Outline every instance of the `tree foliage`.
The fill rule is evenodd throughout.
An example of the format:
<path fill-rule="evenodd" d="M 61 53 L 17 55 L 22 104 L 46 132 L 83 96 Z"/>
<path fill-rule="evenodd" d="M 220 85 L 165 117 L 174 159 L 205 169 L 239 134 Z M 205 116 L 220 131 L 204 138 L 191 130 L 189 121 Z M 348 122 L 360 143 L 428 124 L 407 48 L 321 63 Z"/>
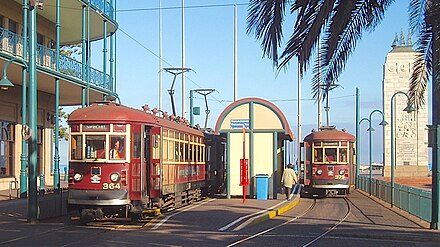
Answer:
<path fill-rule="evenodd" d="M 67 127 L 66 122 L 67 118 L 68 120 L 69 114 L 64 111 L 62 107 L 60 107 L 59 110 L 59 121 L 60 119 L 59 133 L 58 138 L 61 139 L 68 140 L 69 134 L 68 129 L 68 125 Z"/>

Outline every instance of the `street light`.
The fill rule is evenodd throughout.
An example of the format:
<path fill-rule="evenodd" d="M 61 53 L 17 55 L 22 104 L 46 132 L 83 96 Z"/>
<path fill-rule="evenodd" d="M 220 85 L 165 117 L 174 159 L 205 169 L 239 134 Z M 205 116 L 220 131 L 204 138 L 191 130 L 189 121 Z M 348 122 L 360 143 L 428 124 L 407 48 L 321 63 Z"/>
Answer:
<path fill-rule="evenodd" d="M 15 85 L 8 79 L 7 74 L 7 69 L 10 63 L 14 61 L 22 62 L 23 67 L 22 74 L 22 106 L 21 110 L 22 124 L 22 136 L 23 134 L 22 143 L 22 150 L 20 158 L 21 163 L 20 176 L 20 197 L 23 198 L 27 197 L 27 153 L 27 145 L 25 136 L 29 133 L 29 129 L 27 125 L 26 112 L 27 112 L 26 99 L 26 74 L 29 68 L 26 62 L 17 58 L 11 58 L 4 66 L 3 76 L 0 82 L 0 88 L 3 90 L 7 90 Z M 24 42 L 24 48 L 23 52 L 25 53 L 27 48 L 26 42 Z"/>
<path fill-rule="evenodd" d="M 361 162 L 357 162 L 356 167 L 356 173 L 357 175 L 356 180 L 357 188 L 359 188 L 359 183 L 358 179 L 359 181 L 360 169 L 360 163 Z M 367 118 L 363 118 L 358 122 L 358 126 L 360 126 L 363 121 L 369 121 L 367 122 L 371 121 Z M 359 154 L 355 156 L 360 157 L 360 146 L 358 150 L 357 148 L 357 152 Z M 357 142 L 360 142 L 360 134 L 358 138 L 357 137 Z M 360 161 L 360 159 L 358 160 Z"/>
<path fill-rule="evenodd" d="M 393 101 L 396 95 L 397 95 L 401 94 L 406 96 L 408 101 L 407 102 L 407 106 L 402 110 L 408 112 L 406 113 L 410 113 L 417 110 L 410 104 L 408 94 L 402 91 L 397 91 L 392 95 L 390 104 L 391 110 L 391 155 L 390 159 L 391 173 L 391 207 L 393 207 L 394 203 L 394 180 L 395 160 L 395 153 L 394 126 L 394 108 Z"/>
<path fill-rule="evenodd" d="M 382 121 L 378 124 L 385 127 L 388 123 L 385 121 L 383 112 L 381 110 L 375 109 L 370 113 L 369 118 L 364 118 L 359 121 L 359 125 L 364 121 L 368 121 L 369 125 L 369 128 L 366 130 L 369 131 L 369 195 L 371 195 L 372 189 L 372 131 L 375 131 L 371 124 L 372 122 L 372 117 L 373 113 L 377 112 L 381 113 L 382 117 Z M 360 172 L 358 171 L 357 171 L 358 173 Z"/>
<path fill-rule="evenodd" d="M 368 127 L 369 135 L 369 176 L 370 186 L 369 191 L 369 195 L 371 195 L 372 191 L 372 131 L 374 131 L 374 130 L 371 124 L 372 122 L 372 114 L 376 112 L 381 113 L 382 117 L 382 121 L 378 124 L 384 127 L 385 126 L 388 124 L 385 120 L 384 114 L 381 110 L 377 109 L 376 109 L 372 111 L 369 116 L 369 129 Z"/>
<path fill-rule="evenodd" d="M 0 89 L 5 91 L 9 89 L 10 88 L 14 87 L 14 85 L 7 77 L 7 69 L 10 63 L 11 63 L 14 61 L 18 61 L 22 62 L 24 67 L 28 70 L 28 66 L 27 66 L 26 62 L 23 61 L 16 58 L 12 58 L 5 64 L 3 72 L 3 76 L 1 80 L 0 81 Z"/>

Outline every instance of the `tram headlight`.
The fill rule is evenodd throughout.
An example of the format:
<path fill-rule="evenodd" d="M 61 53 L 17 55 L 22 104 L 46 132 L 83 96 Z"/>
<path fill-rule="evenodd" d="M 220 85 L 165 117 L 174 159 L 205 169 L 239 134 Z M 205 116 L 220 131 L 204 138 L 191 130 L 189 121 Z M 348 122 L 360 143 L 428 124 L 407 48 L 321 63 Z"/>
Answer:
<path fill-rule="evenodd" d="M 121 177 L 120 173 L 116 172 L 112 173 L 110 176 L 110 180 L 113 182 L 119 182 L 121 178 Z"/>
<path fill-rule="evenodd" d="M 319 168 L 316 172 L 317 175 L 321 175 L 323 172 L 324 171 L 320 169 Z"/>
<path fill-rule="evenodd" d="M 340 169 L 342 170 L 339 170 L 339 175 L 344 175 L 345 174 L 345 170 L 344 169 Z"/>
<path fill-rule="evenodd" d="M 83 179 L 83 175 L 79 173 L 75 173 L 73 176 L 73 180 L 76 182 L 79 182 Z"/>

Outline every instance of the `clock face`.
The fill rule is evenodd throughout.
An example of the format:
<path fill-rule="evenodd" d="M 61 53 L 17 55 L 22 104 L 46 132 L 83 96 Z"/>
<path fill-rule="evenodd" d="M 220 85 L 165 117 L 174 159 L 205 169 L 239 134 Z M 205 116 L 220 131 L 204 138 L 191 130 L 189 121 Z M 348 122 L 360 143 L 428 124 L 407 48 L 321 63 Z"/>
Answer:
<path fill-rule="evenodd" d="M 389 64 L 388 67 L 388 71 L 391 72 L 396 72 L 396 65 L 392 64 Z"/>
<path fill-rule="evenodd" d="M 408 65 L 406 64 L 401 64 L 400 67 L 400 71 L 403 72 L 407 72 L 408 70 Z"/>

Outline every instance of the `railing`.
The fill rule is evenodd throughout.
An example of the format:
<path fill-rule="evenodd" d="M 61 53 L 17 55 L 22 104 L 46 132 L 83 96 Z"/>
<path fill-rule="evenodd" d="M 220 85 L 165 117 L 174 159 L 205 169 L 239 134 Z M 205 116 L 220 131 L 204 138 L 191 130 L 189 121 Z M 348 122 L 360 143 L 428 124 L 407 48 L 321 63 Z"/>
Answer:
<path fill-rule="evenodd" d="M 431 191 L 421 189 L 398 184 L 394 184 L 394 206 L 403 210 L 425 221 L 430 222 L 431 220 L 431 211 L 432 195 Z M 391 183 L 386 181 L 376 179 L 372 178 L 372 188 L 371 195 L 376 197 L 386 202 L 391 203 Z M 359 189 L 369 193 L 370 185 L 370 180 L 368 176 L 358 176 Z"/>
<path fill-rule="evenodd" d="M 112 4 L 105 0 L 82 0 L 83 2 L 88 3 L 89 3 L 94 7 L 103 13 L 110 19 L 113 21 L 115 21 L 115 13 L 114 8 L 112 5 Z"/>
<path fill-rule="evenodd" d="M 0 52 L 4 52 L 23 59 L 23 37 L 0 27 Z M 64 74 L 77 78 L 81 80 L 87 81 L 87 68 L 84 80 L 82 73 L 83 66 L 82 63 L 69 57 L 60 54 L 60 60 L 59 71 Z M 54 50 L 38 44 L 36 49 L 37 55 L 37 65 L 56 71 L 56 51 Z M 113 81 L 111 75 L 104 75 L 104 73 L 94 68 L 90 68 L 91 75 L 90 80 L 91 84 L 107 90 L 112 91 L 113 85 Z"/>

